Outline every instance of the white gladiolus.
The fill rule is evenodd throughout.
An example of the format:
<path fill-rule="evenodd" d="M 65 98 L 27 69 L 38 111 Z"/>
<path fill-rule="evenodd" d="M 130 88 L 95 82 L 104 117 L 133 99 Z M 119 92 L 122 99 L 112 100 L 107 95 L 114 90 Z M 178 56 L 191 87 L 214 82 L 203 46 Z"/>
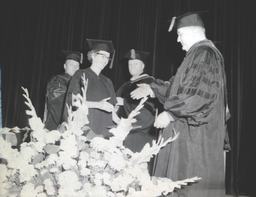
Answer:
<path fill-rule="evenodd" d="M 178 134 L 173 137 L 166 140 L 160 137 L 157 141 L 153 141 L 151 146 L 147 143 L 140 152 L 134 153 L 123 145 L 123 141 L 132 128 L 132 123 L 136 122 L 136 116 L 139 112 L 147 98 L 143 98 L 137 107 L 130 114 L 127 119 L 122 118 L 116 128 L 110 129 L 110 131 L 114 136 L 109 139 L 105 139 L 101 137 L 95 137 L 89 140 L 86 136 L 82 136 L 83 132 L 81 129 L 86 123 L 88 110 L 86 104 L 86 91 L 88 82 L 83 75 L 84 88 L 82 88 L 82 95 L 76 95 L 80 102 L 78 102 L 78 110 L 74 113 L 68 105 L 68 121 L 66 125 L 67 130 L 60 131 L 56 130 L 50 131 L 45 130 L 42 121 L 37 116 L 34 108 L 29 98 L 28 91 L 23 88 L 25 93 L 26 105 L 30 108 L 26 112 L 29 117 L 29 123 L 32 130 L 31 136 L 31 142 L 27 143 L 23 142 L 20 146 L 20 151 L 12 148 L 10 143 L 7 142 L 0 136 L 0 156 L 8 162 L 0 164 L 0 196 L 17 197 L 45 197 L 50 196 L 69 197 L 155 197 L 170 193 L 176 188 L 181 189 L 181 186 L 201 180 L 197 177 L 175 182 L 166 178 L 150 177 L 147 167 L 147 163 L 151 157 L 157 154 L 160 149 L 177 138 Z"/>

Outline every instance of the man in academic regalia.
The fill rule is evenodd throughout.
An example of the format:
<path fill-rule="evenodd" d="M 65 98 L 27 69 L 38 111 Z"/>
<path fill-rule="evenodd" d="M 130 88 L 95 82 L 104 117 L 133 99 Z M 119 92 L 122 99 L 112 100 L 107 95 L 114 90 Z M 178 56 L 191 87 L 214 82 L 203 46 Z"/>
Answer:
<path fill-rule="evenodd" d="M 63 49 L 62 53 L 65 55 L 64 72 L 64 73 L 54 76 L 51 78 L 47 85 L 46 92 L 46 100 L 45 105 L 44 118 L 45 128 L 49 130 L 53 130 L 58 128 L 57 127 L 63 122 L 61 121 L 64 107 L 64 102 L 66 94 L 67 89 L 72 76 L 73 76 L 76 71 L 80 68 L 80 64 L 82 64 L 83 60 L 83 54 L 79 52 L 71 51 L 64 51 Z"/>
<path fill-rule="evenodd" d="M 223 148 L 226 129 L 226 122 L 229 117 L 227 102 L 226 80 L 223 57 L 219 51 L 211 41 L 206 38 L 204 24 L 199 13 L 188 13 L 173 19 L 170 29 L 177 28 L 178 40 L 176 40 L 182 44 L 182 49 L 186 51 L 186 55 L 175 76 L 167 82 L 160 80 L 156 80 L 149 85 L 144 84 L 131 93 L 133 98 L 138 99 L 146 95 L 155 95 L 162 103 L 164 108 L 163 112 L 159 114 L 154 123 L 155 127 L 163 129 L 162 137 L 166 139 L 173 136 L 174 130 L 179 133 L 178 139 L 164 147 L 157 156 L 154 175 L 160 177 L 167 177 L 175 181 L 191 178 L 197 176 L 202 178 L 199 182 L 183 188 L 172 194 L 173 196 L 186 197 L 225 197 L 225 181 Z"/>
<path fill-rule="evenodd" d="M 127 53 L 124 57 L 128 60 L 128 66 L 129 72 L 131 76 L 130 80 L 121 85 L 121 87 L 117 90 L 116 94 L 117 98 L 120 102 L 121 106 L 118 112 L 120 113 L 124 110 L 124 116 L 127 117 L 139 104 L 140 100 L 136 100 L 131 98 L 130 93 L 137 88 L 137 84 L 143 83 L 150 84 L 155 80 L 154 77 L 150 76 L 144 72 L 146 61 L 149 54 L 148 52 L 131 49 Z M 130 131 L 124 142 L 124 146 L 128 148 L 134 152 L 140 152 L 146 143 L 148 143 L 151 145 L 153 140 L 156 140 L 157 133 L 155 128 L 153 126 L 158 100 L 155 98 L 148 98 L 148 100 L 144 103 L 144 107 L 141 109 L 139 114 L 135 117 L 136 121 L 133 125 L 135 128 Z M 149 173 L 151 174 L 153 164 L 153 160 L 152 158 L 148 165 Z"/>

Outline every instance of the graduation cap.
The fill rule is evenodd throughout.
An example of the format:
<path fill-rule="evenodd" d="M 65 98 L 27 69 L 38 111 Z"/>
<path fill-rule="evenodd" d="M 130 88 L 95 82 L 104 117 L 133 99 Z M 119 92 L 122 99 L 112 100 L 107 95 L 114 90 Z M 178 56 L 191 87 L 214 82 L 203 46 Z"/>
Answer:
<path fill-rule="evenodd" d="M 62 52 L 65 56 L 65 60 L 73 60 L 79 62 L 81 65 L 83 62 L 84 58 L 83 53 L 75 51 L 72 51 L 62 50 Z"/>
<path fill-rule="evenodd" d="M 171 29 L 178 29 L 182 27 L 195 26 L 204 27 L 204 25 L 203 21 L 200 16 L 201 13 L 207 12 L 209 11 L 199 11 L 195 12 L 189 12 L 177 17 L 176 16 L 171 19 L 171 22 L 168 30 L 169 32 L 173 30 Z"/>
<path fill-rule="evenodd" d="M 140 60 L 145 63 L 146 60 L 149 54 L 149 52 L 140 51 L 133 49 L 132 49 L 128 51 L 124 57 L 130 59 L 128 60 L 132 60 L 136 59 Z"/>
<path fill-rule="evenodd" d="M 105 51 L 111 54 L 112 54 L 111 62 L 110 63 L 110 67 L 108 68 L 112 69 L 113 65 L 114 55 L 115 57 L 115 51 L 113 43 L 111 40 L 107 40 L 93 39 L 86 39 L 89 46 L 90 50 L 101 51 Z"/>

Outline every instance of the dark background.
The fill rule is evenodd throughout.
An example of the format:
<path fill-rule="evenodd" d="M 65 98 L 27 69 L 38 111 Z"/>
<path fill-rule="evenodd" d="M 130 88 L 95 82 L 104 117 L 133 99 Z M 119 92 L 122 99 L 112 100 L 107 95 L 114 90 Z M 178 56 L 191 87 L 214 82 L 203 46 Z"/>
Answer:
<path fill-rule="evenodd" d="M 39 116 L 43 118 L 45 88 L 48 80 L 53 75 L 63 72 L 63 61 L 59 58 L 61 49 L 72 50 L 80 50 L 87 53 L 86 38 L 105 39 L 112 40 L 116 50 L 116 56 L 113 69 L 105 68 L 103 73 L 111 79 L 116 89 L 125 81 L 129 79 L 127 64 L 122 57 L 131 48 L 151 52 L 147 63 L 146 72 L 156 78 L 167 80 L 174 75 L 185 54 L 177 40 L 176 32 L 167 33 L 169 24 L 166 20 L 189 11 L 208 10 L 209 12 L 202 15 L 206 28 L 207 37 L 215 42 L 225 59 L 228 90 L 228 99 L 232 117 L 229 121 L 229 133 L 232 151 L 227 154 L 226 182 L 227 193 L 236 196 L 240 194 L 256 196 L 255 188 L 255 181 L 251 181 L 256 176 L 256 148 L 254 123 L 255 103 L 255 81 L 256 43 L 255 24 L 256 12 L 253 1 L 243 0 L 21 0 L 2 0 L 0 4 L 0 64 L 2 72 L 2 121 L 3 127 L 12 127 L 17 126 L 21 128 L 27 126 L 28 120 L 25 114 L 26 107 L 24 103 L 21 86 L 27 88 L 34 106 Z M 88 66 L 88 61 L 81 67 L 84 68 Z"/>

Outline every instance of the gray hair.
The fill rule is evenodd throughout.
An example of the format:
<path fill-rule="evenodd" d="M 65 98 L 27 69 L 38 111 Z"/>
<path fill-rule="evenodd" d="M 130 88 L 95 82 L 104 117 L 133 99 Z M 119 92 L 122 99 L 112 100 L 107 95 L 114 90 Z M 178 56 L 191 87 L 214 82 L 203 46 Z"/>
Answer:
<path fill-rule="evenodd" d="M 95 50 L 90 50 L 89 52 L 88 50 L 87 57 L 88 61 L 91 62 L 92 62 L 92 55 L 97 53 L 99 51 Z"/>

